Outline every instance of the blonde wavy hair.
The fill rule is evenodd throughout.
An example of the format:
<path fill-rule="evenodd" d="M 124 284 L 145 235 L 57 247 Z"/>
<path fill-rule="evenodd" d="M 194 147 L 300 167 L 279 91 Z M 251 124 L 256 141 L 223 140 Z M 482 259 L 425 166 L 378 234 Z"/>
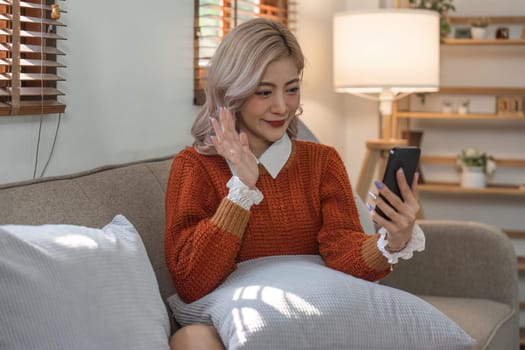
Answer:
<path fill-rule="evenodd" d="M 210 62 L 208 73 L 207 85 L 205 89 L 206 100 L 195 120 L 191 130 L 194 140 L 193 146 L 202 154 L 216 154 L 216 151 L 209 137 L 213 131 L 210 118 L 218 118 L 218 106 L 222 106 L 234 112 L 237 119 L 239 110 L 247 98 L 254 94 L 268 65 L 278 59 L 290 57 L 294 60 L 301 77 L 304 67 L 304 56 L 296 38 L 286 26 L 264 18 L 256 18 L 243 23 L 234 28 L 228 33 L 220 44 Z M 287 129 L 287 133 L 293 140 L 297 135 L 297 118 L 294 118 Z M 302 109 L 300 106 L 296 112 L 296 117 L 302 114 Z"/>

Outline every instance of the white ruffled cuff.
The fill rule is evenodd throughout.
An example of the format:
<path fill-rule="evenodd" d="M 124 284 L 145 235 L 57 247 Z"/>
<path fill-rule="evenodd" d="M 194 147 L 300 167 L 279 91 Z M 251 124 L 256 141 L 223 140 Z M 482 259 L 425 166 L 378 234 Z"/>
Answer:
<path fill-rule="evenodd" d="M 232 176 L 228 182 L 226 186 L 229 188 L 229 192 L 227 198 L 247 210 L 249 210 L 253 204 L 259 204 L 264 197 L 262 193 L 256 188 L 252 190 L 247 186 L 236 176 Z"/>
<path fill-rule="evenodd" d="M 423 232 L 421 228 L 415 223 L 411 238 L 405 247 L 401 251 L 397 252 L 390 252 L 385 248 L 388 244 L 386 237 L 388 233 L 384 227 L 381 227 L 378 232 L 381 235 L 377 242 L 377 246 L 383 255 L 388 259 L 388 263 L 393 264 L 397 264 L 400 257 L 406 260 L 412 258 L 414 251 L 423 251 L 425 248 L 425 237 Z"/>

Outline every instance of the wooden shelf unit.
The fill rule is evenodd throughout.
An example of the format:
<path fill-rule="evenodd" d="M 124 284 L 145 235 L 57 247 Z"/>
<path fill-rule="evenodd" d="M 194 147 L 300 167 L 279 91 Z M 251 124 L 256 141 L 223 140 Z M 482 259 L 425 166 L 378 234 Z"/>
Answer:
<path fill-rule="evenodd" d="M 392 117 L 392 128 L 394 137 L 400 134 L 400 129 L 399 124 L 401 119 L 431 119 L 454 120 L 482 120 L 505 121 L 515 120 L 525 122 L 525 114 L 520 114 L 512 115 L 488 113 L 469 113 L 465 114 L 453 113 L 446 113 L 431 111 L 421 111 L 399 110 L 399 102 L 395 102 Z M 512 95 L 520 95 L 525 96 L 525 87 L 485 87 L 459 86 L 453 87 L 449 86 L 447 87 L 440 87 L 439 91 L 432 94 L 448 94 L 471 95 L 489 95 L 493 96 Z"/>
<path fill-rule="evenodd" d="M 466 114 L 450 113 L 445 113 L 430 111 L 420 111 L 398 110 L 398 103 L 395 103 L 392 118 L 393 136 L 400 135 L 400 120 L 423 119 L 448 120 L 477 120 L 500 121 L 519 121 L 525 123 L 525 116 L 521 114 L 519 115 L 504 115 L 488 113 L 470 113 Z M 525 197 L 525 188 L 517 186 L 488 186 L 487 188 L 477 189 L 461 188 L 459 184 L 451 183 L 425 183 L 418 186 L 420 193 L 445 194 L 484 195 L 497 195 Z M 510 88 L 502 87 L 476 87 L 466 86 L 464 87 L 442 87 L 436 94 L 486 95 L 521 95 L 525 96 L 525 87 L 514 87 Z M 421 159 L 421 164 L 456 166 L 456 157 L 452 156 L 430 155 L 422 154 Z M 498 167 L 523 167 L 525 170 L 525 159 L 517 159 L 497 158 L 495 160 Z M 405 128 L 410 129 L 409 125 Z"/>

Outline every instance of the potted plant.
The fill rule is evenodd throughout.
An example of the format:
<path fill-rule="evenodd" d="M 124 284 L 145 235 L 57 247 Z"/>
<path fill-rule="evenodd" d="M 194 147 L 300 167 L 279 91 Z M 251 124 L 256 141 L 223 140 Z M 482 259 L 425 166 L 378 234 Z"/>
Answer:
<path fill-rule="evenodd" d="M 496 169 L 496 164 L 493 157 L 488 155 L 484 152 L 481 152 L 475 148 L 471 147 L 463 150 L 461 152 L 457 157 L 457 164 L 461 171 L 461 186 L 467 188 L 482 188 L 486 187 L 486 178 L 494 173 Z"/>
<path fill-rule="evenodd" d="M 479 17 L 470 21 L 471 29 L 471 35 L 473 39 L 485 39 L 487 36 L 487 28 L 489 24 L 490 23 L 488 18 L 486 17 Z"/>
<path fill-rule="evenodd" d="M 422 9 L 433 10 L 438 12 L 440 16 L 440 36 L 442 40 L 451 32 L 451 27 L 450 20 L 448 16 L 449 11 L 455 11 L 455 8 L 453 4 L 453 0 L 410 0 L 410 7 L 413 8 Z"/>

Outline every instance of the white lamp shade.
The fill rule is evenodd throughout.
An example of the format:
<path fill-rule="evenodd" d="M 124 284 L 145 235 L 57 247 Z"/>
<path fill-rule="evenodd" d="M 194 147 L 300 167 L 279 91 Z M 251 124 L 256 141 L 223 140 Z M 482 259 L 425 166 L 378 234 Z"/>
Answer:
<path fill-rule="evenodd" d="M 388 90 L 394 93 L 437 91 L 439 86 L 439 50 L 440 46 L 439 17 L 437 12 L 428 10 L 402 9 L 382 9 L 378 10 L 339 13 L 335 15 L 333 24 L 334 36 L 334 84 L 336 92 L 363 93 L 377 93 Z"/>

